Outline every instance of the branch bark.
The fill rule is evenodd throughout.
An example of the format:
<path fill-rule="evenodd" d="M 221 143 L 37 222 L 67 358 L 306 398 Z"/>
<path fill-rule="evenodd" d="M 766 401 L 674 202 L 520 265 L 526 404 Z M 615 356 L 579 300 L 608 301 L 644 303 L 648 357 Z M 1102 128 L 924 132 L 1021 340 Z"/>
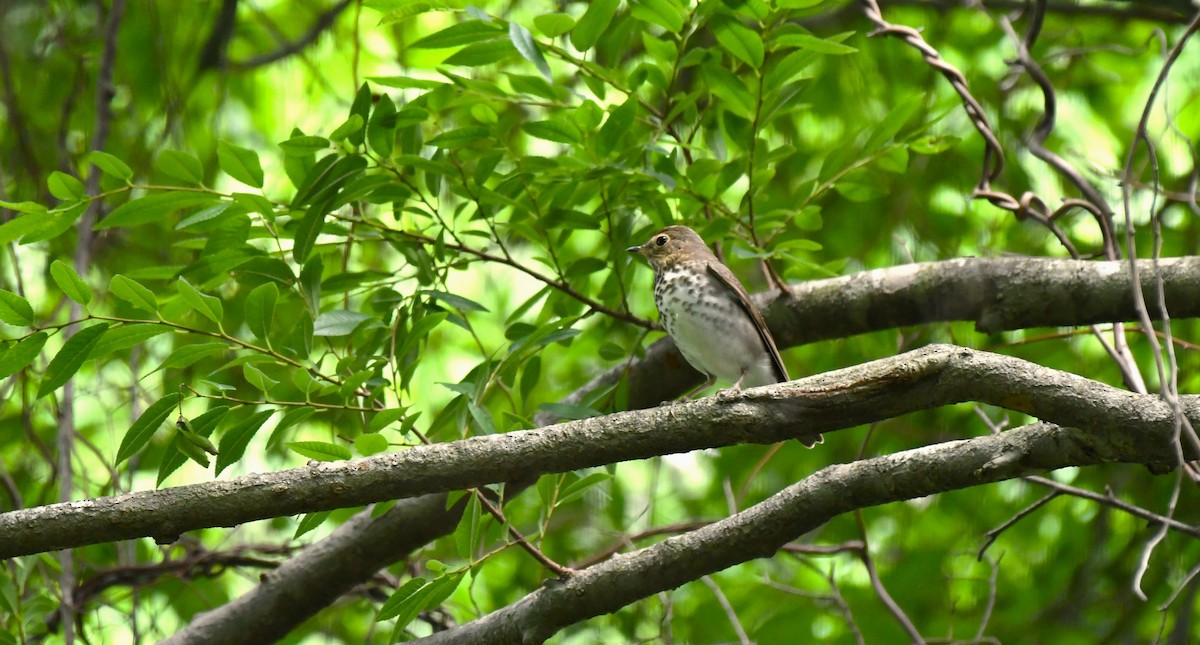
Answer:
<path fill-rule="evenodd" d="M 755 296 L 776 341 L 783 348 L 904 326 L 935 322 L 973 321 L 981 333 L 1054 326 L 1084 326 L 1097 323 L 1139 320 L 1128 263 L 1020 257 L 1004 258 L 967 258 L 878 269 L 832 279 L 808 281 L 788 286 L 794 297 L 780 297 L 780 291 Z M 629 379 L 629 408 L 642 409 L 673 399 L 702 381 L 702 376 L 685 362 L 667 336 L 648 347 L 642 360 L 620 365 L 603 373 L 565 399 L 564 403 L 578 403 L 593 391 Z M 1200 256 L 1162 259 L 1156 269 L 1152 261 L 1137 262 L 1142 289 L 1153 297 L 1158 292 L 1154 281 L 1161 276 L 1167 307 L 1174 319 L 1200 316 Z M 554 421 L 550 414 L 538 415 L 539 426 Z M 1146 303 L 1154 311 L 1156 302 Z"/>
<path fill-rule="evenodd" d="M 1161 442 L 1159 432 L 1146 429 L 1129 431 L 1115 426 L 1085 430 L 1038 423 L 998 434 L 940 444 L 823 469 L 754 506 L 721 521 L 626 555 L 618 556 L 584 570 L 563 581 L 551 581 L 514 604 L 465 625 L 414 642 L 429 645 L 478 643 L 499 644 L 540 643 L 568 625 L 617 610 L 638 600 L 752 559 L 769 557 L 788 543 L 839 515 L 857 509 L 1015 478 L 1033 472 L 1123 459 L 1124 447 L 1131 441 Z M 969 363 L 986 355 L 961 355 Z M 941 346 L 935 352 L 951 351 Z"/>
<path fill-rule="evenodd" d="M 1015 358 L 946 345 L 933 345 L 912 352 L 809 378 L 746 391 L 734 399 L 709 398 L 668 408 L 620 413 L 532 430 L 475 437 L 351 461 L 323 464 L 235 479 L 18 510 L 0 515 L 0 558 L 145 536 L 168 541 L 185 531 L 461 489 L 649 457 L 742 443 L 769 443 L 842 429 L 948 404 L 975 401 L 1025 413 L 1049 422 L 1088 428 L 1092 453 L 1110 461 L 1175 465 L 1177 456 L 1171 407 L 1156 396 L 1135 394 L 1069 373 L 1043 367 Z M 1189 420 L 1200 423 L 1200 396 L 1187 396 L 1181 402 Z M 1096 464 L 1092 458 L 1062 465 Z"/>

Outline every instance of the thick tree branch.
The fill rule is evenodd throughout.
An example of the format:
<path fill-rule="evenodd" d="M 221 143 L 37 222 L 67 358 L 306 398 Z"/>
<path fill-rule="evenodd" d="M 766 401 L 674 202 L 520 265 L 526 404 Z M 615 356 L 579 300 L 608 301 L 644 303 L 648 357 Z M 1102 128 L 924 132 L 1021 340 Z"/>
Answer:
<path fill-rule="evenodd" d="M 328 606 L 360 582 L 370 578 L 382 567 L 454 529 L 462 503 L 448 510 L 445 495 L 427 495 L 416 499 L 402 500 L 378 518 L 367 512 L 357 514 L 342 524 L 327 538 L 308 547 L 304 551 L 265 575 L 258 587 L 213 611 L 195 616 L 187 627 L 163 641 L 172 645 L 199 643 L 266 643 L 280 639 L 300 622 Z M 412 518 L 426 518 L 434 521 L 414 522 Z"/>
<path fill-rule="evenodd" d="M 184 531 L 460 489 L 662 455 L 743 443 L 769 443 L 841 429 L 955 403 L 978 401 L 1025 413 L 1049 422 L 1089 428 L 1093 453 L 1111 461 L 1175 465 L 1177 458 L 1170 407 L 1157 397 L 1131 393 L 1091 380 L 1010 357 L 945 345 L 934 345 L 894 357 L 786 383 L 746 391 L 735 399 L 708 398 L 675 407 L 622 413 L 560 424 L 542 429 L 481 436 L 350 461 L 329 463 L 241 478 L 19 510 L 0 515 L 0 558 L 145 536 L 171 541 Z M 1200 396 L 1181 399 L 1189 419 L 1200 422 Z"/>
<path fill-rule="evenodd" d="M 970 258 L 899 266 L 830 279 L 808 281 L 788 286 L 794 297 L 779 297 L 779 292 L 758 295 L 757 301 L 765 307 L 764 316 L 780 348 L 905 326 L 935 322 L 974 321 L 978 332 L 989 333 L 1037 327 L 1082 326 L 1098 323 L 1138 320 L 1128 263 L 1021 257 L 1003 258 Z M 640 361 L 619 365 L 599 375 L 563 402 L 579 403 L 591 392 L 629 378 L 629 408 L 647 408 L 674 399 L 703 380 L 684 360 L 669 338 L 665 337 L 648 348 Z M 1161 276 L 1167 308 L 1175 319 L 1200 316 L 1200 256 L 1160 259 L 1157 270 L 1151 261 L 1138 261 L 1139 278 L 1146 294 L 1157 294 L 1156 278 Z M 551 416 L 544 414 L 537 417 L 543 425 Z"/>
<path fill-rule="evenodd" d="M 724 520 L 626 555 L 621 555 L 581 571 L 564 581 L 550 581 L 515 604 L 460 627 L 416 641 L 424 644 L 467 643 L 540 643 L 566 626 L 617 610 L 644 597 L 675 588 L 703 576 L 752 559 L 769 557 L 791 541 L 848 511 L 1019 477 L 1028 473 L 1078 465 L 1097 464 L 1117 457 L 1109 450 L 1133 440 L 1161 441 L 1154 430 L 1147 433 L 1112 426 L 1083 430 L 1039 423 L 994 435 L 940 444 L 823 469 L 762 502 Z"/>

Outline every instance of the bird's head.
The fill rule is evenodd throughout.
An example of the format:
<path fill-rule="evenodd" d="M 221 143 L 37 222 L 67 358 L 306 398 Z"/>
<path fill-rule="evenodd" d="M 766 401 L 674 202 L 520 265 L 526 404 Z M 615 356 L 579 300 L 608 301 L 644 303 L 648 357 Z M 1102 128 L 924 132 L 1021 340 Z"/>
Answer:
<path fill-rule="evenodd" d="M 685 226 L 668 226 L 655 233 L 643 245 L 630 247 L 626 251 L 644 256 L 657 272 L 679 262 L 689 260 L 705 259 L 711 252 L 697 233 Z"/>

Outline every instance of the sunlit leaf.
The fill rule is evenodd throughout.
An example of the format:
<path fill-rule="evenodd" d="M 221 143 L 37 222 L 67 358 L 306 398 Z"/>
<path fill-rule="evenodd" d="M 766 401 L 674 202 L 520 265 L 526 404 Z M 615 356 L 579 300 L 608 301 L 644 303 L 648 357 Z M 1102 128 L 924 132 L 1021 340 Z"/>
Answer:
<path fill-rule="evenodd" d="M 218 159 L 221 169 L 236 180 L 256 188 L 262 188 L 264 180 L 264 175 L 257 153 L 252 150 L 234 145 L 221 139 L 218 143 Z"/>
<path fill-rule="evenodd" d="M 46 332 L 36 332 L 0 353 L 0 379 L 7 378 L 29 365 L 39 354 L 49 336 Z"/>
<path fill-rule="evenodd" d="M 92 298 L 91 290 L 75 270 L 68 264 L 60 260 L 54 260 L 50 267 L 50 275 L 63 293 L 78 303 L 85 306 L 89 304 Z"/>
<path fill-rule="evenodd" d="M 76 201 L 82 199 L 85 194 L 85 188 L 82 182 L 78 178 L 60 171 L 52 171 L 48 179 L 47 183 L 50 193 L 55 197 L 61 200 L 68 201 Z"/>
<path fill-rule="evenodd" d="M 352 456 L 349 450 L 343 446 L 326 442 L 314 441 L 287 442 L 286 446 L 293 451 L 307 458 L 322 461 L 337 461 L 350 459 Z"/>
<path fill-rule="evenodd" d="M 126 163 L 117 157 L 107 152 L 95 150 L 87 155 L 88 160 L 99 169 L 106 174 L 121 180 L 128 181 L 133 177 L 133 171 Z"/>
<path fill-rule="evenodd" d="M 109 291 L 137 308 L 155 314 L 158 310 L 158 303 L 155 294 L 149 289 L 132 279 L 120 274 L 115 274 L 109 282 Z"/>
<path fill-rule="evenodd" d="M 577 50 L 584 51 L 592 48 L 610 24 L 617 8 L 621 0 L 596 0 L 587 4 L 587 9 L 569 34 L 572 44 Z"/>
<path fill-rule="evenodd" d="M 0 321 L 11 325 L 24 326 L 32 325 L 33 320 L 33 309 L 29 302 L 24 298 L 8 290 L 0 289 Z"/>

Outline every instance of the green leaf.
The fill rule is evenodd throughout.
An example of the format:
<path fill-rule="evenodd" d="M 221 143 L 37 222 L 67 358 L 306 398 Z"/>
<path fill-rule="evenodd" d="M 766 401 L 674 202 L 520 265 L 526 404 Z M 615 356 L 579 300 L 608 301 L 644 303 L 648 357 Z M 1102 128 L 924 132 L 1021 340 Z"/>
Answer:
<path fill-rule="evenodd" d="M 27 215 L 7 223 L 0 228 L 0 238 L 4 238 L 6 242 L 20 236 L 22 245 L 53 239 L 65 233 L 74 227 L 77 221 L 87 208 L 87 203 L 79 202 L 63 208 L 43 214 Z"/>
<path fill-rule="evenodd" d="M 221 169 L 236 180 L 256 188 L 262 188 L 264 180 L 264 174 L 257 153 L 252 150 L 234 145 L 221 139 L 218 143 L 218 159 Z"/>
<path fill-rule="evenodd" d="M 389 158 L 393 151 L 396 137 L 397 119 L 397 114 L 395 106 L 390 96 L 383 94 L 377 103 L 367 126 L 366 139 L 368 144 L 373 151 L 381 157 Z"/>
<path fill-rule="evenodd" d="M 682 9 L 669 0 L 636 0 L 631 6 L 630 15 L 639 20 L 660 26 L 676 35 L 682 31 L 685 17 Z"/>
<path fill-rule="evenodd" d="M 92 295 L 87 285 L 71 266 L 60 260 L 56 260 L 51 264 L 50 272 L 54 281 L 65 294 L 73 300 L 85 306 L 90 303 Z"/>
<path fill-rule="evenodd" d="M 284 151 L 285 155 L 301 157 L 313 154 L 328 149 L 330 145 L 330 140 L 320 136 L 302 135 L 298 135 L 291 138 L 278 144 L 280 148 Z"/>
<path fill-rule="evenodd" d="M 82 329 L 65 342 L 63 346 L 52 360 L 48 366 L 43 380 L 39 387 L 37 398 L 41 398 L 62 386 L 74 375 L 87 359 L 95 346 L 108 329 L 108 323 L 100 323 Z"/>
<path fill-rule="evenodd" d="M 252 364 L 246 363 L 242 365 L 244 378 L 253 386 L 261 391 L 265 394 L 279 382 L 269 377 L 263 372 Z"/>
<path fill-rule="evenodd" d="M 873 152 L 895 136 L 918 111 L 921 107 L 923 102 L 923 96 L 914 94 L 902 99 L 897 103 L 893 105 L 888 115 L 872 129 L 871 136 L 862 149 L 866 153 Z"/>
<path fill-rule="evenodd" d="M 329 137 L 331 141 L 340 141 L 349 139 L 353 135 L 361 133 L 365 124 L 363 118 L 357 114 L 352 114 L 347 120 L 340 125 L 331 133 Z"/>
<path fill-rule="evenodd" d="M 421 89 L 428 90 L 437 89 L 447 84 L 443 82 L 406 76 L 369 76 L 368 79 L 373 83 L 387 87 L 402 89 Z"/>
<path fill-rule="evenodd" d="M 331 516 L 331 511 L 320 511 L 306 514 L 302 517 L 297 527 L 293 536 L 293 540 L 297 539 L 307 533 L 317 528 L 327 520 Z"/>
<path fill-rule="evenodd" d="M 304 216 L 300 221 L 295 234 L 292 253 L 294 259 L 298 264 L 306 261 L 311 253 L 325 223 L 325 217 L 330 209 L 330 199 L 325 199 L 313 203 L 307 209 Z"/>
<path fill-rule="evenodd" d="M 563 13 L 549 13 L 535 16 L 533 20 L 535 27 L 544 35 L 551 38 L 555 38 L 569 32 L 576 24 L 573 18 L 569 14 Z"/>
<path fill-rule="evenodd" d="M 48 334 L 40 331 L 22 340 L 12 347 L 0 354 L 0 379 L 7 378 L 29 365 L 39 354 L 48 338 Z"/>
<path fill-rule="evenodd" d="M 133 176 L 133 171 L 127 164 L 112 154 L 103 151 L 95 150 L 88 154 L 89 161 L 103 172 L 113 177 L 126 181 L 130 180 Z"/>
<path fill-rule="evenodd" d="M 389 447 L 389 442 L 384 436 L 378 433 L 364 433 L 355 438 L 354 442 L 355 448 L 362 456 L 369 456 L 387 451 Z"/>
<path fill-rule="evenodd" d="M 420 612 L 435 608 L 453 593 L 463 578 L 463 573 L 456 573 L 440 577 L 426 584 L 402 601 L 397 603 L 394 610 L 396 622 L 393 634 L 401 634 L 406 626 L 414 620 Z"/>
<path fill-rule="evenodd" d="M 251 332 L 260 339 L 269 344 L 268 338 L 272 325 L 279 292 L 277 284 L 273 281 L 262 284 L 255 288 L 247 295 L 245 303 L 245 320 Z"/>
<path fill-rule="evenodd" d="M 118 465 L 138 452 L 146 445 L 170 414 L 176 410 L 182 397 L 179 393 L 172 393 L 156 402 L 147 408 L 132 425 L 124 436 L 116 456 L 115 465 Z"/>
<path fill-rule="evenodd" d="M 765 54 L 763 41 L 760 35 L 735 18 L 725 15 L 718 15 L 712 20 L 711 24 L 718 42 L 730 54 L 754 68 L 758 69 L 762 67 Z"/>
<path fill-rule="evenodd" d="M 29 302 L 24 298 L 8 290 L 0 289 L 0 321 L 11 325 L 24 326 L 32 325 L 33 320 L 33 309 Z"/>
<path fill-rule="evenodd" d="M 447 58 L 444 63 L 448 65 L 459 65 L 469 67 L 473 67 L 496 64 L 518 53 L 510 41 L 506 40 L 494 40 L 485 42 L 476 43 L 465 47 Z"/>
<path fill-rule="evenodd" d="M 629 131 L 635 120 L 640 108 L 636 97 L 630 97 L 625 103 L 613 110 L 599 130 L 596 141 L 596 151 L 600 156 L 605 157 L 618 150 L 621 141 Z"/>
<path fill-rule="evenodd" d="M 370 419 L 367 430 L 371 433 L 377 433 L 385 429 L 396 421 L 404 418 L 408 411 L 408 407 L 402 407 L 398 408 L 388 408 L 381 410 Z"/>
<path fill-rule="evenodd" d="M 514 21 L 509 23 L 509 39 L 520 54 L 537 68 L 544 78 L 549 82 L 553 80 L 551 71 L 540 49 L 528 29 Z"/>
<path fill-rule="evenodd" d="M 93 349 L 89 357 L 93 359 L 100 358 L 114 352 L 129 348 L 142 343 L 154 337 L 173 331 L 169 327 L 153 324 L 123 324 L 108 330 L 102 339 Z"/>
<path fill-rule="evenodd" d="M 585 12 L 570 33 L 571 42 L 574 48 L 582 52 L 591 49 L 608 27 L 621 0 L 596 0 L 588 4 Z"/>
<path fill-rule="evenodd" d="M 489 310 L 482 305 L 470 299 L 454 294 L 433 290 L 421 290 L 419 293 L 427 295 L 452 307 L 464 313 L 479 311 L 486 312 Z"/>
<path fill-rule="evenodd" d="M 286 412 L 276 425 L 267 443 L 267 447 L 271 448 L 277 445 L 279 438 L 283 432 L 292 426 L 305 420 L 317 412 L 314 407 L 303 406 L 301 407 L 294 407 Z"/>
<path fill-rule="evenodd" d="M 220 327 L 223 319 L 223 306 L 218 298 L 204 294 L 195 289 L 186 279 L 181 277 L 176 282 L 176 289 L 185 302 L 193 309 L 216 324 Z"/>
<path fill-rule="evenodd" d="M 346 184 L 359 176 L 368 164 L 366 158 L 355 154 L 338 159 L 335 154 L 323 158 L 315 164 L 299 188 L 292 204 L 294 208 L 307 204 L 331 203 Z"/>
<path fill-rule="evenodd" d="M 217 198 L 209 194 L 192 192 L 166 192 L 132 199 L 113 210 L 110 214 L 95 225 L 95 229 L 99 230 L 117 227 L 134 226 L 154 222 L 180 210 L 199 205 L 211 205 L 217 202 Z"/>
<path fill-rule="evenodd" d="M 219 475 L 225 468 L 241 459 L 250 441 L 263 424 L 277 411 L 272 409 L 258 412 L 238 423 L 223 433 L 219 442 L 219 446 L 215 469 L 215 474 Z"/>
<path fill-rule="evenodd" d="M 612 474 L 605 472 L 594 472 L 576 480 L 561 491 L 557 500 L 556 506 L 567 503 L 583 495 L 587 490 L 601 483 L 609 480 L 613 478 Z"/>
<path fill-rule="evenodd" d="M 909 143 L 909 149 L 916 154 L 928 155 L 937 154 L 944 151 L 957 144 L 960 139 L 954 136 L 936 136 L 930 135 L 917 138 Z"/>
<path fill-rule="evenodd" d="M 479 140 L 484 139 L 490 136 L 490 129 L 480 126 L 468 126 L 447 131 L 429 140 L 427 144 L 433 146 L 446 149 L 453 149 L 462 147 Z"/>
<path fill-rule="evenodd" d="M 153 371 L 168 369 L 180 369 L 185 368 L 210 355 L 218 353 L 230 348 L 224 343 L 218 342 L 185 345 L 177 348 Z"/>
<path fill-rule="evenodd" d="M 477 405 L 473 403 L 468 403 L 468 410 L 483 434 L 491 435 L 496 433 L 496 429 L 491 412 L 486 408 Z"/>
<path fill-rule="evenodd" d="M 173 150 L 165 150 L 159 154 L 156 164 L 158 170 L 173 178 L 182 180 L 196 186 L 202 183 L 204 173 L 202 165 L 198 158 L 190 153 Z"/>
<path fill-rule="evenodd" d="M 539 409 L 549 412 L 562 419 L 573 420 L 602 416 L 601 412 L 589 407 L 577 405 L 558 403 L 544 403 L 539 406 Z"/>
<path fill-rule="evenodd" d="M 471 20 L 454 24 L 442 30 L 418 40 L 407 47 L 415 49 L 438 49 L 462 46 L 486 40 L 495 40 L 503 37 L 504 33 L 502 27 L 495 23 L 481 20 Z"/>
<path fill-rule="evenodd" d="M 844 55 L 856 53 L 857 49 L 831 40 L 823 39 L 807 34 L 787 34 L 773 40 L 773 44 L 776 48 L 797 47 L 818 53 L 833 55 Z"/>
<path fill-rule="evenodd" d="M 314 317 L 320 310 L 321 281 L 324 265 L 319 256 L 315 256 L 306 261 L 302 268 L 299 278 L 301 294 Z"/>
<path fill-rule="evenodd" d="M 152 313 L 158 313 L 158 303 L 156 297 L 152 291 L 134 280 L 117 273 L 109 282 L 109 291 L 137 308 Z"/>
<path fill-rule="evenodd" d="M 559 118 L 555 118 L 548 120 L 522 123 L 522 130 L 534 137 L 555 142 L 570 144 L 579 143 L 582 136 L 578 127 L 569 121 Z"/>
<path fill-rule="evenodd" d="M 454 534 L 456 549 L 461 558 L 467 560 L 472 560 L 479 541 L 479 536 L 481 520 L 481 506 L 477 495 L 471 494 L 463 513 L 462 519 Z"/>
<path fill-rule="evenodd" d="M 5 245 L 34 233 L 44 230 L 49 222 L 60 218 L 43 211 L 43 213 L 20 216 L 0 225 L 0 245 Z"/>
<path fill-rule="evenodd" d="M 375 318 L 376 317 L 358 312 L 343 310 L 332 310 L 319 314 L 314 322 L 313 336 L 345 336 L 353 332 L 363 321 Z"/>
<path fill-rule="evenodd" d="M 85 194 L 85 188 L 82 182 L 74 176 L 58 171 L 53 171 L 50 175 L 47 181 L 48 188 L 53 196 L 64 201 L 77 201 L 83 198 Z"/>
<path fill-rule="evenodd" d="M 396 616 L 427 584 L 424 578 L 414 577 L 405 583 L 392 594 L 380 607 L 376 617 L 376 622 L 387 620 Z"/>
<path fill-rule="evenodd" d="M 343 446 L 326 442 L 314 441 L 298 441 L 285 444 L 288 448 L 305 457 L 320 461 L 337 461 L 350 459 L 352 456 L 349 450 Z"/>
<path fill-rule="evenodd" d="M 373 100 L 373 96 L 368 83 L 364 81 L 357 92 L 351 107 L 350 112 L 351 117 L 358 116 L 360 125 L 358 129 L 348 132 L 345 140 L 355 146 L 361 145 L 364 141 L 365 132 L 363 128 L 368 121 Z"/>
<path fill-rule="evenodd" d="M 755 107 L 755 100 L 741 79 L 723 67 L 715 65 L 705 65 L 703 69 L 705 78 L 711 92 L 723 102 L 723 107 L 746 119 L 752 118 Z"/>
<path fill-rule="evenodd" d="M 36 213 L 45 213 L 49 210 L 43 205 L 32 201 L 15 202 L 0 200 L 0 208 L 4 208 L 27 214 Z"/>

